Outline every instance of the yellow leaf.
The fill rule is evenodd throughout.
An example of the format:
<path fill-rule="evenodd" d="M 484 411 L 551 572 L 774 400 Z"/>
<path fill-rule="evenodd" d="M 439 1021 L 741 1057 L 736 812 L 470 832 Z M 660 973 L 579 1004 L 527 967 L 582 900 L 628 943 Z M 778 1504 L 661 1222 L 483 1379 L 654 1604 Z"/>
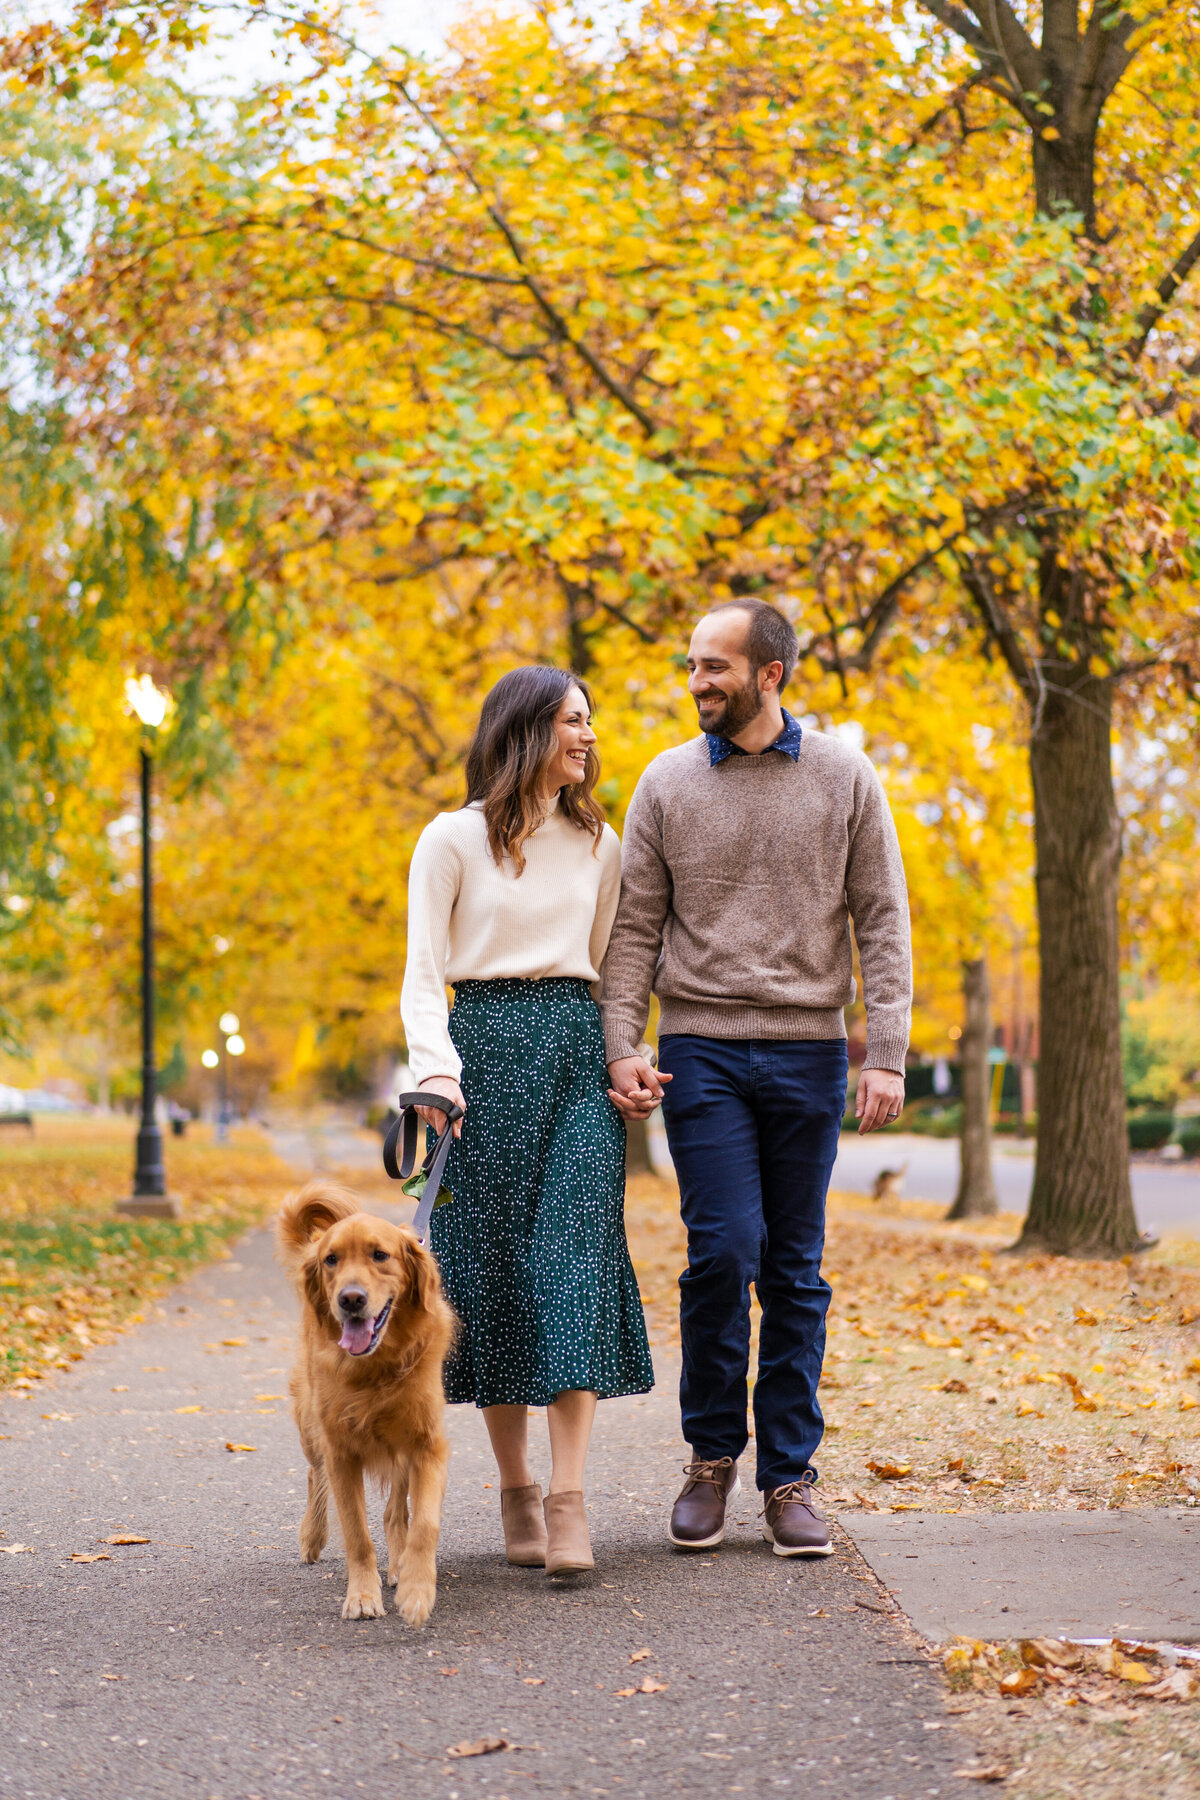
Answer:
<path fill-rule="evenodd" d="M 72 1553 L 70 1560 L 75 1563 L 92 1563 L 111 1560 L 107 1552 L 85 1553 Z"/>
<path fill-rule="evenodd" d="M 881 1480 L 900 1480 L 912 1474 L 912 1465 L 907 1463 L 880 1462 L 872 1460 L 867 1463 L 867 1468 Z"/>
<path fill-rule="evenodd" d="M 115 1545 L 136 1545 L 147 1544 L 152 1541 L 146 1536 L 131 1534 L 115 1534 L 103 1540 L 106 1544 Z"/>
<path fill-rule="evenodd" d="M 226 1441 L 225 1446 L 226 1450 L 232 1453 L 249 1452 L 255 1451 L 258 1447 L 249 1445 L 249 1444 Z"/>
<path fill-rule="evenodd" d="M 196 1404 L 176 1407 L 174 1410 L 177 1414 L 190 1414 L 201 1413 L 204 1409 L 202 1405 Z"/>

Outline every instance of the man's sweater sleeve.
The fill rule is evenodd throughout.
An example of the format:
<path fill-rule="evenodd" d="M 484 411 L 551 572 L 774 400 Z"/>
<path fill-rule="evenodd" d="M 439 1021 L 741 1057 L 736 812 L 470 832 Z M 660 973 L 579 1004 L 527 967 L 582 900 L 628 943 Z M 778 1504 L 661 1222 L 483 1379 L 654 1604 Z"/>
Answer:
<path fill-rule="evenodd" d="M 858 786 L 858 805 L 852 827 L 846 875 L 846 893 L 858 947 L 867 1017 L 866 1067 L 903 1073 L 911 1023 L 912 979 L 911 936 L 905 877 L 896 828 L 877 773 L 864 757 L 864 770 Z"/>
<path fill-rule="evenodd" d="M 607 1061 L 634 1054 L 642 1040 L 648 1014 L 650 996 L 662 946 L 663 930 L 671 900 L 672 881 L 664 858 L 660 818 L 646 774 L 634 792 L 627 814 L 622 845 L 621 896 L 602 972 L 602 1003 Z"/>

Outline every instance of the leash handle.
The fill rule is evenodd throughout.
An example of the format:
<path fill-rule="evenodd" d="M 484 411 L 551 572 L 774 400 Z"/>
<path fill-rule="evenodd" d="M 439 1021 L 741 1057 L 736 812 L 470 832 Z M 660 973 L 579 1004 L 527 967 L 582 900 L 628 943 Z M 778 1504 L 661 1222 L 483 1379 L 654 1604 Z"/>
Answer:
<path fill-rule="evenodd" d="M 397 1103 L 399 1111 L 386 1136 L 383 1148 L 384 1170 L 390 1178 L 403 1181 L 410 1179 L 415 1171 L 419 1120 L 416 1107 L 425 1106 L 446 1114 L 446 1123 L 424 1158 L 420 1172 L 427 1178 L 412 1225 L 420 1242 L 424 1242 L 453 1140 L 453 1124 L 464 1116 L 464 1109 L 444 1096 L 433 1092 L 420 1091 L 400 1094 Z M 395 1154 L 399 1143 L 401 1152 L 399 1162 Z"/>

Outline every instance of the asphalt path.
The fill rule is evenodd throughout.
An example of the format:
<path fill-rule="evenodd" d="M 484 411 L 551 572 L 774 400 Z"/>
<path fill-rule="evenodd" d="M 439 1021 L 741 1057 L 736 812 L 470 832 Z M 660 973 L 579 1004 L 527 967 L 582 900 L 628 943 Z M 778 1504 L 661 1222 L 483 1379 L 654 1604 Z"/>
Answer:
<path fill-rule="evenodd" d="M 870 1194 L 877 1175 L 884 1169 L 903 1169 L 899 1190 L 902 1197 L 951 1203 L 956 1195 L 959 1170 L 958 1140 L 940 1140 L 909 1133 L 890 1133 L 860 1138 L 855 1132 L 842 1133 L 831 1183 L 836 1191 Z M 1131 1170 L 1134 1203 L 1139 1225 L 1144 1229 L 1200 1232 L 1200 1165 L 1135 1162 Z M 1028 1208 L 1034 1168 L 1032 1148 L 1001 1138 L 994 1140 L 993 1169 L 1000 1209 L 1024 1215 Z"/>
<path fill-rule="evenodd" d="M 343 1623 L 344 1564 L 336 1541 L 314 1568 L 301 1564 L 296 1543 L 305 1472 L 284 1396 L 296 1306 L 257 1232 L 232 1257 L 172 1291 L 152 1318 L 54 1381 L 0 1402 L 0 1642 L 6 1703 L 0 1737 L 2 1800 L 306 1800 L 514 1799 L 529 1794 L 644 1796 L 817 1793 L 839 1800 L 922 1800 L 977 1792 L 957 1771 L 972 1764 L 974 1748 L 944 1707 L 942 1681 L 849 1543 L 820 1564 L 775 1559 L 759 1535 L 753 1491 L 734 1504 L 731 1534 L 719 1554 L 687 1558 L 671 1552 L 662 1529 L 681 1463 L 674 1371 L 661 1353 L 655 1394 L 601 1405 L 588 1491 L 598 1572 L 571 1584 L 505 1565 L 500 1549 L 499 1496 L 479 1417 L 470 1407 L 451 1410 L 453 1455 L 434 1619 L 417 1633 L 392 1610 L 380 1621 Z M 448 1750 L 497 1738 L 509 1748 L 466 1758 Z"/>

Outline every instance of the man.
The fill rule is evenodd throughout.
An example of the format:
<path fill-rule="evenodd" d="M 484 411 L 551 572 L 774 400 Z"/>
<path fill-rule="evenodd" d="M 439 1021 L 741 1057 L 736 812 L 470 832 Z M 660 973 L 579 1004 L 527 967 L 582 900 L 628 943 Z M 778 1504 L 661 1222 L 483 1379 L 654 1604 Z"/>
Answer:
<path fill-rule="evenodd" d="M 624 828 L 621 901 L 604 968 L 603 1004 L 612 1099 L 627 1118 L 644 1118 L 661 1099 L 688 1235 L 688 1265 L 681 1278 L 682 1424 L 694 1457 L 671 1517 L 670 1540 L 682 1549 L 709 1549 L 724 1537 L 726 1503 L 739 1488 L 737 1463 L 748 1441 L 749 1288 L 753 1281 L 763 1311 L 754 1404 L 758 1486 L 764 1496 L 764 1534 L 779 1555 L 824 1556 L 832 1551 L 828 1526 L 813 1497 L 813 1459 L 824 1427 L 817 1399 L 830 1290 L 820 1273 L 826 1196 L 846 1100 L 847 1054 L 843 1006 L 854 998 L 850 922 L 857 938 L 867 1011 L 867 1053 L 855 1100 L 862 1133 L 895 1118 L 902 1107 L 911 1000 L 910 938 L 904 874 L 894 825 L 876 773 L 866 756 L 832 736 L 802 728 L 780 703 L 798 656 L 795 632 L 779 611 L 758 600 L 737 600 L 703 617 L 691 638 L 688 681 L 703 735 L 654 759 L 637 785 Z M 660 1002 L 658 1069 L 641 1045 L 652 987 Z"/>

